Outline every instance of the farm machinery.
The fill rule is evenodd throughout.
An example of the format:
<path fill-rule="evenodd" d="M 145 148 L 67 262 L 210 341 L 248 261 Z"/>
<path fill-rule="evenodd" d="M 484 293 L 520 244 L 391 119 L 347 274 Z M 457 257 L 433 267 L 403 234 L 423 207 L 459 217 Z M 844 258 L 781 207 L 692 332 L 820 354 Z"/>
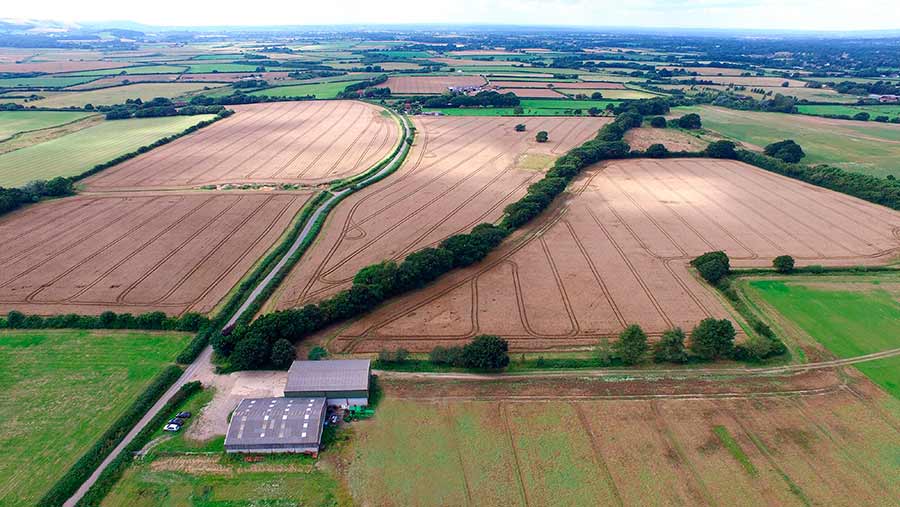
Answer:
<path fill-rule="evenodd" d="M 368 419 L 374 416 L 375 412 L 374 409 L 369 408 L 360 406 L 351 406 L 346 412 L 344 418 L 345 422 L 350 422 L 356 420 Z"/>

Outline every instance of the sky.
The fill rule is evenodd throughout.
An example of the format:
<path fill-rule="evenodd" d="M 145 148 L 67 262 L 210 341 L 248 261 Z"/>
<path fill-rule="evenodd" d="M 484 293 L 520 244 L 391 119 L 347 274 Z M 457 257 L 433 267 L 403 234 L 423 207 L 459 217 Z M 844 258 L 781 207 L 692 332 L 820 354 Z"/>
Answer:
<path fill-rule="evenodd" d="M 231 4 L 218 0 L 155 0 L 147 3 L 124 0 L 37 0 L 28 2 L 6 2 L 0 12 L 0 17 L 42 19 L 70 22 L 125 20 L 165 26 L 376 24 L 444 23 L 455 24 L 482 24 L 656 27 L 838 31 L 900 29 L 900 10 L 897 0 L 713 0 L 350 0 L 325 1 L 317 0 L 266 0 L 258 4 L 250 3 Z"/>

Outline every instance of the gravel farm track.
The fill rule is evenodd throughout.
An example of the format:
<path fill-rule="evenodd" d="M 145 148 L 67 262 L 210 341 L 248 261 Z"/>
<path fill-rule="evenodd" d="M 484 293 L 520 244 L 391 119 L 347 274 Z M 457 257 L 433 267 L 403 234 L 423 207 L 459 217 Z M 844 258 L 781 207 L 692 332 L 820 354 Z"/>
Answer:
<path fill-rule="evenodd" d="M 688 272 L 687 261 L 706 251 L 725 250 L 736 267 L 766 267 L 776 255 L 792 254 L 800 265 L 875 265 L 887 263 L 900 252 L 900 213 L 757 169 L 739 162 L 704 159 L 641 159 L 603 163 L 586 172 L 570 186 L 568 197 L 526 230 L 519 232 L 479 264 L 444 276 L 437 283 L 385 305 L 339 330 L 329 345 L 334 351 L 366 353 L 399 346 L 415 352 L 429 351 L 436 345 L 460 344 L 480 333 L 504 335 L 514 351 L 562 350 L 594 345 L 599 336 L 613 336 L 630 323 L 638 323 L 653 337 L 676 325 L 688 330 L 705 317 L 728 318 L 733 317 L 714 293 Z"/>
<path fill-rule="evenodd" d="M 352 278 L 359 269 L 386 259 L 401 259 L 410 253 L 425 247 L 435 245 L 448 236 L 467 231 L 479 223 L 498 220 L 504 206 L 520 197 L 554 159 L 593 136 L 608 118 L 528 118 L 526 134 L 514 132 L 513 126 L 524 120 L 516 118 L 464 117 L 416 117 L 414 123 L 417 129 L 416 142 L 402 167 L 383 184 L 375 185 L 351 196 L 333 212 L 319 239 L 287 277 L 274 297 L 275 306 L 279 309 L 302 305 L 309 301 L 320 299 L 348 287 Z M 540 130 L 549 131 L 550 143 L 535 143 L 533 133 Z"/>
<path fill-rule="evenodd" d="M 195 188 L 206 185 L 226 184 L 275 183 L 316 185 L 362 172 L 386 156 L 396 144 L 399 130 L 394 120 L 379 107 L 357 101 L 303 101 L 299 102 L 279 102 L 230 107 L 236 111 L 234 115 L 211 126 L 84 180 L 87 190 L 94 191 L 167 188 Z"/>

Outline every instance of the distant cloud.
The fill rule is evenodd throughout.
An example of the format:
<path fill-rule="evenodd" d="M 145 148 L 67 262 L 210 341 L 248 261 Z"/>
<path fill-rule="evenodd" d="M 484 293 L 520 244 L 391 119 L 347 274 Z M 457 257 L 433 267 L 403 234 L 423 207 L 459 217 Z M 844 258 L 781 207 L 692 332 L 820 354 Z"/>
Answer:
<path fill-rule="evenodd" d="M 343 0 L 335 2 L 323 2 L 307 0 L 268 0 L 263 8 L 225 8 L 219 0 L 156 0 L 151 5 L 115 0 L 46 0 L 35 2 L 5 2 L 1 16 L 75 21 L 129 20 L 148 24 L 171 25 L 399 24 L 412 23 L 472 23 L 495 24 L 659 27 L 823 30 L 900 29 L 897 0 L 855 0 L 851 5 L 843 0 L 573 0 L 453 0 L 442 2 L 430 2 L 426 0 Z"/>

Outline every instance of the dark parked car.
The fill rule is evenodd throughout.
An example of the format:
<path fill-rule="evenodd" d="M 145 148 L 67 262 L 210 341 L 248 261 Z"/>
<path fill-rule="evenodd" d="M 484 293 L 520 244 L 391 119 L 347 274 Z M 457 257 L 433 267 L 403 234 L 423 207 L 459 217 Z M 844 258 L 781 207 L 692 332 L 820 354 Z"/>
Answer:
<path fill-rule="evenodd" d="M 178 413 L 176 417 L 182 419 L 186 419 L 191 417 L 192 413 L 188 411 L 185 411 Z"/>
<path fill-rule="evenodd" d="M 176 417 L 168 421 L 169 424 L 172 424 L 180 426 L 184 424 L 184 420 L 180 418 Z"/>

